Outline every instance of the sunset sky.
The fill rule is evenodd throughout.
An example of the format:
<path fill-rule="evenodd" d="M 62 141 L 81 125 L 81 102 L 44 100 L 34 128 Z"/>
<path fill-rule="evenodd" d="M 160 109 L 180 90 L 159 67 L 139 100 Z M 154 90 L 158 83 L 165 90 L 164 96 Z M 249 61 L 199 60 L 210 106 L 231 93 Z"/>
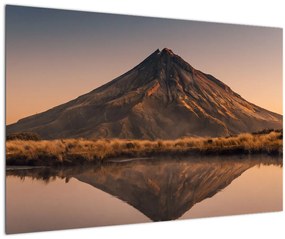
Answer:
<path fill-rule="evenodd" d="M 247 100 L 269 110 L 282 114 L 282 29 L 258 27 L 163 19 L 57 10 L 7 6 L 6 11 L 6 123 L 11 124 L 21 118 L 44 111 L 57 105 L 64 103 L 92 90 L 124 73 L 132 68 L 157 49 L 170 48 L 197 69 L 213 75 L 222 81 Z"/>

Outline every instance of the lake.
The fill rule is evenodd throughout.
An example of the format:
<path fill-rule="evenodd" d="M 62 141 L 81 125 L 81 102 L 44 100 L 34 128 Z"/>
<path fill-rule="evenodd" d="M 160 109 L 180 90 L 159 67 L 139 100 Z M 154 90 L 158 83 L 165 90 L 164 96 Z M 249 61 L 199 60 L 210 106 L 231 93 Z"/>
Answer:
<path fill-rule="evenodd" d="M 203 157 L 173 158 L 125 160 L 118 162 L 110 162 L 95 166 L 60 168 L 38 168 L 8 167 L 6 171 L 6 233 L 16 233 L 66 229 L 136 223 L 230 215 L 278 211 L 282 211 L 282 157 L 259 156 Z"/>

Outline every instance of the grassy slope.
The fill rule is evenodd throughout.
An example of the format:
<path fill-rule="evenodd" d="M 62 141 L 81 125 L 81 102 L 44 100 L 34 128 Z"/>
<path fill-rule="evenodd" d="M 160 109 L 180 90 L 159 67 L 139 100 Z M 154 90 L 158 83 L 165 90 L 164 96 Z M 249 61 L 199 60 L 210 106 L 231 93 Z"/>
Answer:
<path fill-rule="evenodd" d="M 230 137 L 208 138 L 197 138 L 191 137 L 172 140 L 158 140 L 154 141 L 144 140 L 100 139 L 96 140 L 78 139 L 47 140 L 35 141 L 12 140 L 6 142 L 6 161 L 7 165 L 51 165 L 74 164 L 81 164 L 87 162 L 99 162 L 103 160 L 112 158 L 135 157 L 147 157 L 169 155 L 178 155 L 201 154 L 209 155 L 230 154 L 254 154 L 258 153 L 275 154 L 282 154 L 283 148 L 283 134 L 279 131 L 274 131 L 269 133 L 253 134 L 246 133 Z"/>

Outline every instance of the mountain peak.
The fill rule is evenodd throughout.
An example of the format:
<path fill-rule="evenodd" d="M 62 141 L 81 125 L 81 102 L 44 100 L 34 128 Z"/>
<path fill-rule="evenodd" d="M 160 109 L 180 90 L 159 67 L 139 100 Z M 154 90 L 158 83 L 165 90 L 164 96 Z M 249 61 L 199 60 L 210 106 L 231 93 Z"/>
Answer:
<path fill-rule="evenodd" d="M 163 49 L 160 53 L 162 56 L 163 54 L 172 56 L 175 55 L 171 49 L 167 48 L 163 48 Z"/>
<path fill-rule="evenodd" d="M 158 47 L 158 49 L 156 49 L 153 53 L 149 55 L 146 59 L 154 57 L 162 56 L 160 57 L 167 56 L 177 56 L 172 50 L 168 48 L 163 48 L 161 51 Z"/>

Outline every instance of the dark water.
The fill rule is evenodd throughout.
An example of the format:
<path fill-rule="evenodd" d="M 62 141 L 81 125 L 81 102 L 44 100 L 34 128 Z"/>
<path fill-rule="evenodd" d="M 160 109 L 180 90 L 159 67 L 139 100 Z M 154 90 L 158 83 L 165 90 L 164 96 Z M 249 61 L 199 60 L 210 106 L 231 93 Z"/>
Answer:
<path fill-rule="evenodd" d="M 159 221 L 227 215 L 275 211 L 282 211 L 282 159 L 268 156 L 241 157 L 165 159 L 158 159 L 126 161 L 119 163 L 114 163 L 93 167 L 81 167 L 60 169 L 44 168 L 11 168 L 6 170 L 6 233 L 14 233 L 64 229 Z"/>

